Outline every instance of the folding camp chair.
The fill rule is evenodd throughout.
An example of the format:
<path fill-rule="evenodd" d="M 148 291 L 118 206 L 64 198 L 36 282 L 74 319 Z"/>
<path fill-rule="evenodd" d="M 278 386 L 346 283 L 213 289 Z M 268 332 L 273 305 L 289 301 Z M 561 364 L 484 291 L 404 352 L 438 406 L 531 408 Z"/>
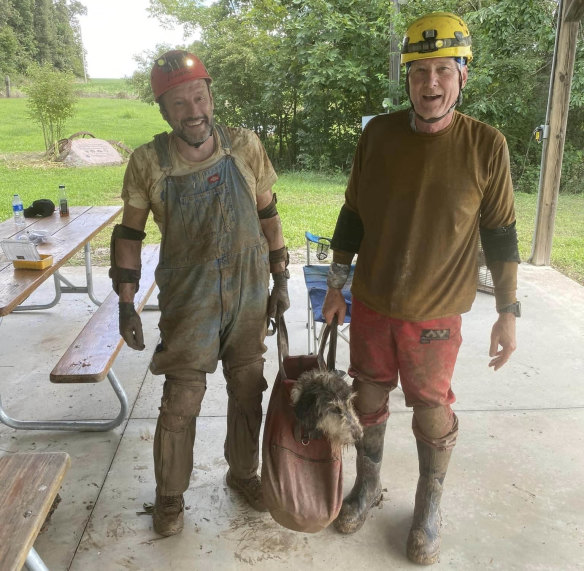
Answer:
<path fill-rule="evenodd" d="M 329 264 L 311 264 L 311 255 L 315 255 L 319 263 L 323 262 L 328 256 L 330 244 L 330 238 L 317 236 L 307 231 L 305 235 L 306 239 L 306 264 L 303 268 L 305 282 L 307 289 L 307 312 L 308 354 L 311 354 L 311 346 L 315 353 L 319 346 L 324 329 L 325 320 L 322 314 L 322 308 L 327 288 L 326 282 Z M 338 335 L 349 343 L 348 330 L 351 314 L 351 295 L 350 291 L 354 269 L 353 265 L 348 279 L 342 291 L 347 305 L 347 311 L 345 317 L 344 324 L 339 324 Z M 316 250 L 313 254 L 312 250 Z"/>

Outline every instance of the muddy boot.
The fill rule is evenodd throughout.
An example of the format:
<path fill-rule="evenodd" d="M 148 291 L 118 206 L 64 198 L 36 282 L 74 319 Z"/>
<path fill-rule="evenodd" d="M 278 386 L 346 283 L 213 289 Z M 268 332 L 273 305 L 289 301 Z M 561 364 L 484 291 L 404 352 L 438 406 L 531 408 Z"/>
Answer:
<path fill-rule="evenodd" d="M 249 479 L 239 479 L 233 476 L 229 469 L 226 476 L 226 484 L 231 488 L 241 493 L 241 494 L 252 508 L 257 511 L 262 512 L 268 511 L 264 503 L 260 476 L 257 475 Z"/>
<path fill-rule="evenodd" d="M 357 455 L 356 465 L 357 469 L 356 481 L 352 490 L 344 500 L 339 514 L 332 524 L 340 532 L 346 534 L 353 534 L 363 526 L 369 510 L 380 502 L 382 498 L 381 482 L 379 477 L 382 460 L 384 439 L 386 427 L 386 421 L 380 424 L 364 428 L 362 439 L 356 443 Z"/>
<path fill-rule="evenodd" d="M 183 495 L 165 496 L 157 494 L 153 512 L 153 526 L 155 531 L 162 536 L 170 536 L 180 533 L 183 529 L 184 503 Z"/>
<path fill-rule="evenodd" d="M 418 450 L 419 466 L 419 477 L 416 494 L 413 522 L 407 541 L 407 556 L 412 562 L 424 565 L 430 565 L 435 563 L 439 560 L 440 548 L 440 531 L 441 523 L 440 504 L 443 488 L 443 484 L 451 454 L 452 448 L 441 450 L 433 447 L 419 440 L 416 440 Z"/>

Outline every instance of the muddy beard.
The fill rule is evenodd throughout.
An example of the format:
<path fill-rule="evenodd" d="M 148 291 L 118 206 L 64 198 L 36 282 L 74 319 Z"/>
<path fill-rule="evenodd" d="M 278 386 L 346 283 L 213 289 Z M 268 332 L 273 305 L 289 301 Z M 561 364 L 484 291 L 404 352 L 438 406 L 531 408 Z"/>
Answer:
<path fill-rule="evenodd" d="M 196 138 L 186 135 L 182 128 L 180 129 L 173 129 L 174 134 L 180 138 L 190 146 L 197 148 L 201 146 L 211 137 L 213 130 L 214 122 L 214 118 L 209 119 L 205 117 L 205 121 L 208 127 L 208 131 L 206 135 Z"/>

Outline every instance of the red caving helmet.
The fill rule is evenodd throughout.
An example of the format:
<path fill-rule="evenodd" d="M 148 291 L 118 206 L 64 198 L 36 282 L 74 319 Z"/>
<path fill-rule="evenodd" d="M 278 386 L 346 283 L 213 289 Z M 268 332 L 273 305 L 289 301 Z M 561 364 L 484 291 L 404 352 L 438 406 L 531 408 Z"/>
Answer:
<path fill-rule="evenodd" d="M 151 86 L 156 102 L 158 102 L 161 95 L 174 87 L 183 83 L 199 79 L 206 79 L 210 84 L 212 80 L 201 60 L 195 55 L 183 50 L 172 50 L 161 55 L 155 60 L 151 72 Z"/>

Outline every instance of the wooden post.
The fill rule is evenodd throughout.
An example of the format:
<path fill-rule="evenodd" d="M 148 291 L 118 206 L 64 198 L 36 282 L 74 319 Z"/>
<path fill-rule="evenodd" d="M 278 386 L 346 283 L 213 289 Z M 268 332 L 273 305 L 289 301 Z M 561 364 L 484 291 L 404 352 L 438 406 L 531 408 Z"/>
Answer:
<path fill-rule="evenodd" d="M 558 20 L 558 35 L 556 43 L 555 60 L 552 71 L 547 121 L 549 125 L 548 136 L 543 142 L 542 159 L 537 209 L 531 257 L 528 261 L 534 265 L 549 265 L 550 263 L 555 217 L 558 198 L 571 87 L 576 49 L 576 43 L 579 21 L 566 21 L 565 16 L 568 10 L 573 13 L 574 4 L 582 4 L 581 0 L 572 0 L 572 2 L 561 2 L 562 11 Z"/>
<path fill-rule="evenodd" d="M 10 98 L 10 78 L 7 74 L 5 77 L 6 98 Z"/>
<path fill-rule="evenodd" d="M 567 0 L 566 9 L 564 15 L 565 21 L 580 21 L 584 16 L 584 0 Z"/>

